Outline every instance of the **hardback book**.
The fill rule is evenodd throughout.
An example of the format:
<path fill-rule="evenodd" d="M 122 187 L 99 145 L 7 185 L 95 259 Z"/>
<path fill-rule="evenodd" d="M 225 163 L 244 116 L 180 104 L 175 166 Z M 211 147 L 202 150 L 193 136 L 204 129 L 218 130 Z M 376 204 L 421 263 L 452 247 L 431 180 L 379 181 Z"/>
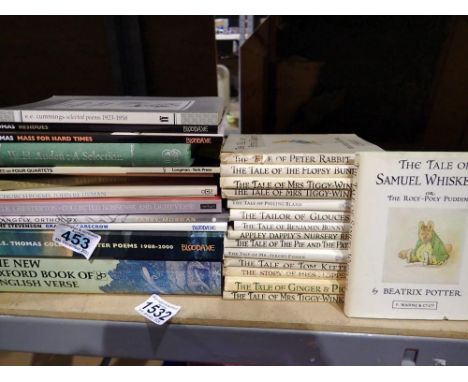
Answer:
<path fill-rule="evenodd" d="M 352 206 L 351 252 L 349 266 L 349 279 L 345 303 L 345 314 L 351 317 L 418 319 L 439 319 L 468 320 L 468 153 L 442 152 L 383 152 L 379 153 L 365 152 L 357 155 L 357 170 Z"/>
<path fill-rule="evenodd" d="M 320 211 L 318 210 L 329 211 L 349 211 L 350 207 L 350 201 L 346 199 L 339 200 L 321 199 L 240 199 L 236 200 L 227 200 L 227 208 L 233 208 L 261 210 L 313 210 Z"/>
<path fill-rule="evenodd" d="M 354 134 L 329 134 L 277 135 L 273 134 L 263 135 L 246 135 L 232 135 L 228 136 L 221 152 L 221 163 L 238 164 L 293 164 L 297 165 L 326 164 L 340 165 L 353 163 L 356 151 L 381 151 L 379 147 L 366 141 Z"/>
<path fill-rule="evenodd" d="M 231 268 L 235 267 L 250 268 L 267 268 L 272 269 L 293 270 L 316 271 L 342 272 L 346 272 L 347 268 L 347 263 L 325 262 L 302 261 L 286 260 L 276 260 L 264 259 L 244 258 L 228 257 L 224 256 L 224 266 Z"/>
<path fill-rule="evenodd" d="M 346 189 L 277 189 L 273 188 L 269 189 L 230 189 L 222 188 L 221 193 L 224 198 L 236 200 L 247 199 L 259 199 L 272 198 L 276 199 L 281 198 L 288 199 L 292 199 L 296 198 L 301 199 L 307 198 L 312 199 L 328 199 L 332 200 L 337 199 L 339 200 L 351 198 L 351 182 Z M 0 167 L 0 175 L 2 169 Z"/>
<path fill-rule="evenodd" d="M 18 258 L 12 257 L 0 258 L 0 291 L 11 292 L 83 293 L 170 294 L 222 295 L 221 272 L 222 262 L 182 261 L 132 260 L 95 259 L 91 261 L 83 259 Z"/>
<path fill-rule="evenodd" d="M 288 278 L 311 279 L 342 279 L 346 278 L 346 272 L 345 272 L 314 270 L 281 269 L 276 268 L 236 267 L 224 267 L 223 272 L 223 276 L 246 277 L 277 277 Z"/>
<path fill-rule="evenodd" d="M 45 123 L 79 123 L 102 124 L 144 124 L 167 125 L 220 125 L 224 109 L 222 97 L 148 97 L 120 96 L 54 96 L 38 102 L 0 109 L 0 122 Z"/>
<path fill-rule="evenodd" d="M 312 177 L 294 178 L 284 177 L 280 178 L 270 177 L 244 177 L 221 177 L 220 182 L 220 186 L 225 189 L 251 189 L 255 190 L 278 189 L 287 190 L 291 189 L 304 190 L 350 190 L 352 185 L 351 178 L 316 178 Z"/>

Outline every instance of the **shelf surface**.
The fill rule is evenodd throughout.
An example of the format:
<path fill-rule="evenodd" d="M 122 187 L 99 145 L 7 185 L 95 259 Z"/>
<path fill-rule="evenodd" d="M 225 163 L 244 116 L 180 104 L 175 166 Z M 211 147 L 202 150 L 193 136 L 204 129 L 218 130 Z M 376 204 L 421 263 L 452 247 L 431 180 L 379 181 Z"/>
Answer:
<path fill-rule="evenodd" d="M 345 333 L 359 333 L 427 337 L 468 340 L 468 321 L 363 319 L 348 318 L 343 313 L 341 306 L 330 303 L 276 303 L 260 301 L 229 301 L 216 296 L 171 296 L 161 296 L 172 303 L 182 307 L 178 314 L 171 319 L 171 324 L 270 329 L 285 329 Z M 148 295 L 108 295 L 17 293 L 0 293 L 0 315 L 12 316 L 58 318 L 132 322 L 147 322 L 145 318 L 135 312 L 134 307 L 145 301 Z"/>

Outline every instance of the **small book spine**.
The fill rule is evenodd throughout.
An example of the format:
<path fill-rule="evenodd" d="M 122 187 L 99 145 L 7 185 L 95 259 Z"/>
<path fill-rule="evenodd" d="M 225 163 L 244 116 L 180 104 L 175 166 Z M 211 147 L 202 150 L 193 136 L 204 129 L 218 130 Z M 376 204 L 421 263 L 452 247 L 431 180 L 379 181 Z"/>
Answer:
<path fill-rule="evenodd" d="M 260 239 L 250 240 L 245 240 L 241 239 L 233 240 L 226 238 L 224 241 L 224 248 L 280 248 L 303 249 L 335 249 L 342 250 L 349 249 L 350 244 L 348 240 L 304 240 L 270 239 L 264 240 Z"/>
<path fill-rule="evenodd" d="M 238 267 L 259 268 L 282 269 L 323 271 L 344 272 L 346 271 L 347 267 L 346 263 L 329 262 L 309 261 L 279 260 L 262 259 L 246 258 L 228 257 L 224 256 L 224 267 Z"/>
<path fill-rule="evenodd" d="M 278 278 L 248 277 L 234 277 L 228 276 L 224 278 L 224 291 L 230 291 L 253 292 L 268 292 L 301 293 L 334 294 L 344 294 L 345 284 L 343 280 L 311 279 Z"/>
<path fill-rule="evenodd" d="M 299 232 L 277 231 L 240 231 L 231 229 L 227 231 L 227 238 L 235 240 L 243 239 L 244 240 L 330 240 L 349 240 L 349 234 L 342 232 Z"/>
<path fill-rule="evenodd" d="M 311 279 L 342 279 L 346 278 L 346 272 L 326 271 L 306 270 L 284 269 L 258 268 L 234 267 L 225 267 L 223 271 L 223 276 L 248 277 L 275 277 L 288 278 Z"/>
<path fill-rule="evenodd" d="M 76 132 L 59 133 L 49 132 L 44 133 L 32 132 L 25 133 L 23 132 L 7 132 L 0 131 L 0 142 L 21 143 L 52 143 L 57 144 L 96 143 L 155 143 L 159 144 L 166 143 L 209 145 L 221 145 L 223 141 L 223 136 L 216 134 L 208 135 L 190 134 L 136 133 L 103 133 L 96 132 L 92 133 Z"/>
<path fill-rule="evenodd" d="M 333 262 L 342 263 L 347 260 L 348 250 L 328 250 L 324 249 L 314 250 L 309 249 L 269 248 L 266 249 L 262 248 L 224 248 L 224 256 L 228 257 L 249 258 L 259 259 L 284 260 L 315 261 L 313 262 Z"/>
<path fill-rule="evenodd" d="M 200 196 L 216 196 L 217 192 L 217 185 L 192 185 L 188 186 L 178 185 L 144 185 L 122 186 L 113 185 L 109 186 L 98 186 L 57 187 L 55 188 L 33 189 L 0 191 L 0 199 L 10 200 L 11 199 L 51 199 L 74 198 L 99 198 L 122 197 L 132 196 L 139 197 L 154 197 L 185 196 L 193 197 Z"/>
<path fill-rule="evenodd" d="M 292 222 L 326 222 L 349 223 L 350 219 L 350 214 L 346 212 L 326 211 L 302 211 L 274 210 L 254 210 L 230 209 L 230 221 L 248 220 L 269 221 Z"/>
<path fill-rule="evenodd" d="M 30 123 L 4 122 L 0 124 L 0 131 L 37 132 L 59 132 L 66 133 L 70 131 L 97 132 L 133 132 L 160 133 L 183 134 L 216 134 L 220 133 L 218 125 L 177 125 L 165 124 L 116 124 L 68 123 Z"/>
<path fill-rule="evenodd" d="M 93 253 L 93 259 L 101 259 L 105 258 L 116 259 L 149 260 L 181 260 L 222 261 L 224 232 L 205 232 L 133 231 L 125 231 L 93 231 L 102 237 Z M 53 257 L 57 258 L 78 256 L 70 249 L 55 243 L 53 239 L 54 231 L 26 230 L 5 230 L 1 232 L 0 256 L 37 257 Z"/>
<path fill-rule="evenodd" d="M 0 148 L 0 166 L 59 166 L 63 165 L 101 166 L 188 166 L 192 164 L 191 146 L 186 144 L 177 144 L 119 143 L 103 144 L 91 143 L 87 144 L 77 143 L 72 143 L 65 145 L 61 145 L 53 143 L 1 143 Z"/>
<path fill-rule="evenodd" d="M 349 178 L 353 176 L 354 170 L 354 166 L 350 165 L 268 165 L 262 164 L 258 165 L 228 164 L 221 163 L 221 176 L 232 177 L 259 177 L 263 176 L 268 177 L 282 177 L 286 178 L 293 177 L 313 177 L 336 178 Z"/>
<path fill-rule="evenodd" d="M 121 223 L 125 224 L 134 223 L 144 223 L 148 224 L 153 223 L 167 224 L 186 223 L 199 224 L 197 223 L 227 222 L 227 216 L 224 214 L 171 214 L 131 214 L 91 215 L 42 215 L 37 216 L 33 215 L 17 216 L 0 216 L 0 223 L 17 224 L 55 224 L 59 223 L 72 224 L 82 224 L 86 223 L 101 224 Z"/>
<path fill-rule="evenodd" d="M 81 164 L 84 166 L 60 166 L 38 167 L 0 167 L 0 175 L 37 175 L 41 174 L 66 175 L 93 175 L 91 176 L 100 175 L 110 177 L 111 175 L 122 176 L 126 175 L 131 176 L 147 176 L 164 175 L 187 176 L 210 176 L 219 173 L 219 167 L 208 166 L 204 167 L 199 166 L 195 167 L 123 167 L 118 164 L 112 164 L 113 167 L 105 166 L 93 166 Z M 187 165 L 191 160 L 187 159 Z"/>
<path fill-rule="evenodd" d="M 84 259 L 69 259 L 24 258 L 9 257 L 0 259 L 0 291 L 11 292 L 43 292 L 66 293 L 109 293 L 162 294 L 188 294 L 221 295 L 221 262 L 132 260 L 95 259 L 91 261 Z"/>
<path fill-rule="evenodd" d="M 344 165 L 354 163 L 354 154 L 321 153 L 293 153 L 257 154 L 250 154 L 244 153 L 240 154 L 232 153 L 222 153 L 220 158 L 222 163 L 235 164 L 304 164 Z"/>
<path fill-rule="evenodd" d="M 4 110 L 0 117 L 0 121 L 9 122 L 36 123 L 84 123 L 107 124 L 135 124 L 180 125 L 192 123 L 203 125 L 219 125 L 219 117 L 218 113 L 201 113 L 159 112 L 155 111 L 149 112 L 142 112 L 106 110 L 107 111 L 95 110 L 12 110 Z"/>
<path fill-rule="evenodd" d="M 127 231 L 186 231 L 195 232 L 193 231 L 208 232 L 212 231 L 219 232 L 225 232 L 227 229 L 227 222 L 186 223 L 179 223 L 93 223 L 73 224 L 73 226 L 81 229 L 90 230 Z M 26 223 L 14 224 L 8 223 L 0 223 L 0 230 L 55 230 L 57 223 Z"/>
<path fill-rule="evenodd" d="M 245 292 L 223 291 L 223 299 L 230 300 L 240 300 L 261 301 L 284 302 L 325 302 L 343 304 L 344 300 L 344 295 L 340 294 L 321 294 L 299 293 L 287 293 L 281 292 L 277 293 L 273 292 L 266 293 L 262 292 Z"/>
<path fill-rule="evenodd" d="M 232 189 L 222 188 L 222 194 L 223 198 L 238 200 L 245 199 L 281 198 L 288 199 L 300 199 L 304 198 L 315 199 L 349 199 L 351 196 L 351 189 Z"/>
<path fill-rule="evenodd" d="M 104 214 L 155 214 L 159 213 L 163 214 L 172 213 L 221 213 L 221 199 L 218 197 L 199 197 L 165 198 L 161 198 L 103 198 L 61 199 L 7 200 L 0 200 L 0 215 L 12 215 L 16 216 L 33 215 L 81 215 Z"/>
<path fill-rule="evenodd" d="M 258 209 L 273 210 L 313 210 L 320 211 L 318 210 L 327 211 L 349 211 L 350 207 L 349 200 L 344 199 L 342 200 L 316 199 L 240 199 L 236 200 L 227 200 L 227 208 L 251 209 L 258 210 Z"/>
<path fill-rule="evenodd" d="M 263 189 L 282 189 L 323 190 L 351 190 L 351 178 L 314 178 L 310 177 L 306 178 L 283 178 L 261 177 L 220 177 L 220 187 L 228 189 L 252 189 L 256 190 Z"/>
<path fill-rule="evenodd" d="M 288 231 L 295 232 L 299 231 L 308 232 L 316 232 L 320 231 L 335 232 L 349 232 L 350 227 L 350 223 L 328 223 L 306 222 L 282 222 L 274 221 L 270 222 L 250 221 L 234 221 L 234 230 L 268 231 Z"/>

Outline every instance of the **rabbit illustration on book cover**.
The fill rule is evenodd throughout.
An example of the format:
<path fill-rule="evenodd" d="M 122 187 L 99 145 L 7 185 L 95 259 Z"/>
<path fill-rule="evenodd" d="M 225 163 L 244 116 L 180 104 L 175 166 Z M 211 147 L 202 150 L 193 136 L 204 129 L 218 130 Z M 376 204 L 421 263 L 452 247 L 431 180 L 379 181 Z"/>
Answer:
<path fill-rule="evenodd" d="M 399 251 L 399 258 L 406 260 L 407 263 L 420 263 L 423 265 L 442 265 L 447 261 L 452 251 L 452 244 L 445 245 L 437 234 L 434 229 L 434 223 L 428 220 L 427 224 L 422 221 L 419 222 L 418 236 L 418 240 L 415 247 L 410 249 Z"/>

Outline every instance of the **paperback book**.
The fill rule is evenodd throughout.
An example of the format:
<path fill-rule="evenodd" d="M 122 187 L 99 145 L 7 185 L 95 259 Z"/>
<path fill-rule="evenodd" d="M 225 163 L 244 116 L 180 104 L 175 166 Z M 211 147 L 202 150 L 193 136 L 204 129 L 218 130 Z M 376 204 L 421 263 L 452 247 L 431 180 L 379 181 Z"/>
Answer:
<path fill-rule="evenodd" d="M 358 153 L 357 162 L 358 169 L 353 197 L 352 214 L 351 250 L 345 308 L 345 313 L 352 317 L 467 320 L 468 314 L 468 153 L 442 152 L 393 152 L 371 153 Z"/>

